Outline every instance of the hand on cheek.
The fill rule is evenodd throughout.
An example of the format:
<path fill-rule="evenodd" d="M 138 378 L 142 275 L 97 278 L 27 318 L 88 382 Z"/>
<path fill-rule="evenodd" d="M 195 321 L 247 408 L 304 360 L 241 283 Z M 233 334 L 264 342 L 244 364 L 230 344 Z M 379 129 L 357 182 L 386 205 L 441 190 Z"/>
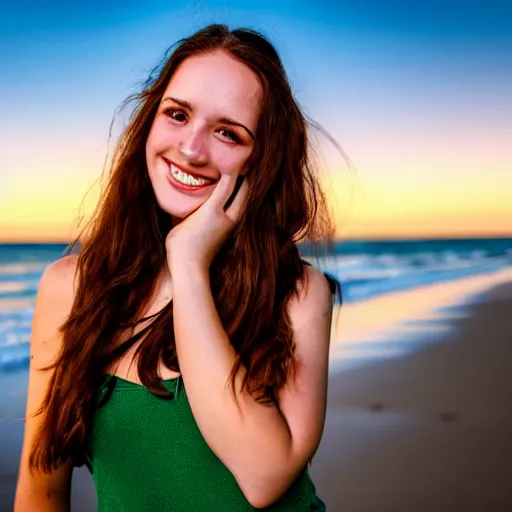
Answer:
<path fill-rule="evenodd" d="M 223 174 L 210 197 L 195 211 L 170 231 L 166 239 L 167 259 L 171 274 L 176 268 L 185 266 L 192 267 L 202 271 L 208 270 L 212 260 L 229 235 L 239 219 L 247 197 L 248 189 L 247 183 L 242 176 L 234 175 Z M 236 195 L 232 193 L 238 188 Z"/>

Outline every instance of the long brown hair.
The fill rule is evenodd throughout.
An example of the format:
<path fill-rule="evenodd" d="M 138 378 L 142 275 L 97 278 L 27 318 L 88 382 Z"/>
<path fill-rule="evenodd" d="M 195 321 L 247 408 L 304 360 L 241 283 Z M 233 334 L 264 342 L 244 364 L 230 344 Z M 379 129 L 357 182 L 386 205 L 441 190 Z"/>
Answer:
<path fill-rule="evenodd" d="M 94 413 L 96 389 L 103 372 L 124 353 L 119 338 L 121 331 L 136 324 L 143 314 L 157 283 L 158 276 L 166 261 L 165 238 L 174 220 L 158 206 L 150 181 L 145 158 L 145 144 L 156 112 L 166 87 L 180 63 L 190 56 L 221 50 L 228 52 L 255 72 L 261 82 L 263 97 L 257 133 L 247 177 L 250 190 L 245 212 L 228 240 L 216 256 L 210 268 L 212 294 L 224 327 L 238 356 L 229 380 L 234 389 L 236 375 L 243 368 L 245 372 L 242 387 L 263 403 L 277 403 L 276 394 L 294 374 L 294 346 L 286 305 L 305 278 L 305 262 L 299 254 L 297 243 L 303 240 L 318 241 L 329 238 L 333 231 L 324 196 L 319 187 L 310 152 L 307 122 L 294 98 L 281 61 L 271 43 L 257 32 L 246 29 L 229 30 L 226 25 L 211 25 L 176 43 L 176 48 L 151 74 L 142 91 L 128 99 L 136 103 L 129 123 L 119 140 L 113 156 L 108 180 L 93 218 L 77 240 L 80 246 L 77 262 L 78 287 L 68 319 L 60 328 L 63 340 L 46 396 L 40 410 L 44 417 L 30 457 L 30 466 L 48 472 L 70 457 L 77 464 L 83 464 L 87 436 Z M 157 396 L 167 394 L 156 372 L 160 360 L 171 370 L 179 371 L 173 335 L 172 300 L 153 320 L 136 352 L 138 373 L 142 383 Z"/>

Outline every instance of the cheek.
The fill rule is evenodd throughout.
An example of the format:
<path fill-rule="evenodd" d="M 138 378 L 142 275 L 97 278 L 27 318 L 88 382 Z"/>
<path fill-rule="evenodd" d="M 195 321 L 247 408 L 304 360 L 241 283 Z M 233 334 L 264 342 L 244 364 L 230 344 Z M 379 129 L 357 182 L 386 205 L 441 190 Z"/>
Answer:
<path fill-rule="evenodd" d="M 169 146 L 175 143 L 176 135 L 174 131 L 169 129 L 169 125 L 165 124 L 165 120 L 160 119 L 156 120 L 148 136 L 146 147 L 146 151 L 154 156 L 160 152 L 167 150 Z"/>
<path fill-rule="evenodd" d="M 240 172 L 243 168 L 250 155 L 251 149 L 241 147 L 240 148 L 232 149 L 228 151 L 219 151 L 215 157 L 216 165 L 220 172 L 226 174 L 234 174 Z"/>

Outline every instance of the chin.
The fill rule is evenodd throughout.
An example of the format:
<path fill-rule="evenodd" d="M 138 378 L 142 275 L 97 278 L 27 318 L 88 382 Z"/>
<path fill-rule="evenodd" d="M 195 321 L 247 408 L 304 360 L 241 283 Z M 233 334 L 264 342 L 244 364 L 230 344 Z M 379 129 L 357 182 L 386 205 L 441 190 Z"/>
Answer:
<path fill-rule="evenodd" d="M 193 198 L 187 198 L 184 200 L 181 198 L 175 198 L 165 197 L 159 198 L 156 193 L 157 202 L 162 210 L 166 213 L 175 218 L 181 220 L 187 217 L 200 207 L 205 201 L 205 199 Z"/>

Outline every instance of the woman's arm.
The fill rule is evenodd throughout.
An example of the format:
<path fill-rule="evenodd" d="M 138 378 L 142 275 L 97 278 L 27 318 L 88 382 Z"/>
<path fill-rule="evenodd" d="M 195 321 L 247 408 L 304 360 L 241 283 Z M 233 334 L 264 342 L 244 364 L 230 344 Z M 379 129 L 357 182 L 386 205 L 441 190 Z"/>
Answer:
<path fill-rule="evenodd" d="M 236 357 L 216 310 L 212 296 L 207 272 L 201 267 L 183 265 L 172 269 L 174 313 L 174 325 L 178 357 L 190 404 L 200 431 L 211 448 L 232 473 L 248 500 L 256 507 L 268 506 L 282 496 L 315 453 L 321 438 L 325 419 L 328 371 L 328 359 L 332 304 L 331 292 L 323 273 L 307 266 L 307 285 L 301 288 L 299 297 L 291 300 L 289 310 L 298 360 L 296 380 L 287 384 L 279 396 L 281 412 L 276 408 L 259 404 L 246 392 L 240 393 L 237 385 L 239 408 L 226 384 Z"/>
<path fill-rule="evenodd" d="M 34 415 L 43 401 L 53 370 L 43 371 L 38 370 L 53 362 L 60 348 L 62 338 L 58 333 L 58 328 L 67 319 L 73 299 L 73 286 L 76 257 L 68 256 L 47 267 L 41 279 L 36 299 L 31 332 L 31 353 L 24 437 L 15 500 L 14 512 L 36 511 L 41 512 L 70 512 L 70 490 L 72 467 L 70 461 L 48 475 L 37 471 L 30 471 L 28 462 L 30 454 L 42 417 Z"/>

